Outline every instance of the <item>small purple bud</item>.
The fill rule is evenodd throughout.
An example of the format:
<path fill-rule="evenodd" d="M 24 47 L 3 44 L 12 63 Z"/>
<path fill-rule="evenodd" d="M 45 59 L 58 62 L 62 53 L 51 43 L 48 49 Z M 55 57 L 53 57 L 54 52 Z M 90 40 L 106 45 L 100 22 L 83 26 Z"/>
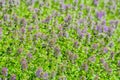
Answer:
<path fill-rule="evenodd" d="M 19 48 L 18 51 L 19 55 L 20 54 L 23 52 L 23 48 Z"/>
<path fill-rule="evenodd" d="M 107 53 L 108 52 L 108 48 L 106 47 L 104 47 L 103 50 L 104 53 Z"/>
<path fill-rule="evenodd" d="M 25 58 L 22 58 L 21 63 L 22 70 L 26 70 L 28 68 L 27 61 Z"/>
<path fill-rule="evenodd" d="M 28 31 L 32 31 L 33 27 L 31 26 L 29 26 L 28 29 Z"/>
<path fill-rule="evenodd" d="M 55 57 L 56 57 L 60 56 L 61 52 L 59 47 L 57 45 L 54 49 L 54 53 Z"/>
<path fill-rule="evenodd" d="M 11 74 L 11 79 L 9 80 L 16 80 L 16 75 L 14 73 L 12 76 Z"/>
<path fill-rule="evenodd" d="M 0 26 L 0 35 L 2 35 L 2 28 Z"/>
<path fill-rule="evenodd" d="M 104 26 L 103 29 L 104 32 L 108 32 L 109 30 L 110 29 L 106 26 Z"/>
<path fill-rule="evenodd" d="M 102 31 L 102 27 L 98 25 L 97 25 L 95 30 L 96 30 L 101 33 Z"/>
<path fill-rule="evenodd" d="M 99 0 L 94 0 L 94 5 L 98 6 L 97 5 L 99 4 Z"/>
<path fill-rule="evenodd" d="M 110 46 L 108 47 L 113 47 L 114 45 L 113 41 L 112 43 L 111 41 L 108 45 Z"/>
<path fill-rule="evenodd" d="M 95 62 L 96 58 L 95 56 L 92 56 L 87 59 L 91 62 Z"/>
<path fill-rule="evenodd" d="M 70 21 L 72 19 L 71 15 L 67 15 L 64 20 L 66 23 Z"/>
<path fill-rule="evenodd" d="M 73 46 L 76 48 L 79 46 L 79 42 L 77 41 L 75 41 Z"/>
<path fill-rule="evenodd" d="M 52 18 L 53 17 L 49 16 L 44 20 L 41 22 L 45 23 L 49 23 Z"/>
<path fill-rule="evenodd" d="M 82 67 L 87 73 L 88 69 L 88 64 L 87 63 L 83 63 L 82 66 Z"/>
<path fill-rule="evenodd" d="M 7 76 L 8 74 L 8 69 L 5 67 L 3 67 L 2 70 L 2 74 L 3 76 Z"/>
<path fill-rule="evenodd" d="M 103 58 L 101 58 L 100 61 L 103 65 L 105 63 L 105 59 Z"/>
<path fill-rule="evenodd" d="M 94 43 L 92 46 L 93 49 L 97 49 L 98 45 L 99 44 Z"/>
<path fill-rule="evenodd" d="M 84 4 L 80 4 L 80 9 L 82 10 L 84 8 Z"/>
<path fill-rule="evenodd" d="M 27 24 L 26 19 L 24 18 L 22 18 L 20 22 L 20 25 L 25 27 Z"/>
<path fill-rule="evenodd" d="M 25 31 L 25 27 L 22 27 L 21 30 L 22 33 L 25 33 L 26 29 Z"/>
<path fill-rule="evenodd" d="M 43 69 L 42 68 L 38 68 L 35 74 L 36 74 L 37 77 L 40 78 L 40 76 L 43 71 Z"/>
<path fill-rule="evenodd" d="M 32 58 L 32 54 L 30 53 L 28 53 L 27 56 L 30 60 Z"/>
<path fill-rule="evenodd" d="M 114 54 L 116 54 L 112 51 L 110 54 L 110 58 L 114 59 Z"/>
<path fill-rule="evenodd" d="M 44 72 L 42 76 L 43 79 L 46 80 L 47 80 L 49 76 L 47 72 Z"/>
<path fill-rule="evenodd" d="M 3 18 L 5 22 L 6 21 L 9 21 L 9 15 L 8 14 L 4 14 Z"/>
<path fill-rule="evenodd" d="M 99 20 L 100 18 L 100 21 L 105 14 L 103 11 L 98 11 L 96 14 Z"/>

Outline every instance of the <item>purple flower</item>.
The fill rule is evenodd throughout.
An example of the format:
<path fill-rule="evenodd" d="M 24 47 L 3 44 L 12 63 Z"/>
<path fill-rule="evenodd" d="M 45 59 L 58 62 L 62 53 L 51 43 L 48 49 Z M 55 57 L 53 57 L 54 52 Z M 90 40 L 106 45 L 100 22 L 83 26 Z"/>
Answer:
<path fill-rule="evenodd" d="M 66 76 L 60 76 L 58 80 L 67 80 Z"/>
<path fill-rule="evenodd" d="M 42 76 L 42 78 L 45 80 L 49 78 L 47 77 L 49 77 L 47 72 L 44 72 Z"/>
<path fill-rule="evenodd" d="M 110 29 L 106 26 L 103 27 L 104 32 L 108 32 L 109 30 Z"/>
<path fill-rule="evenodd" d="M 96 58 L 95 56 L 92 56 L 87 59 L 91 62 L 95 62 Z"/>
<path fill-rule="evenodd" d="M 94 5 L 96 5 L 97 6 L 99 2 L 99 0 L 94 0 Z"/>
<path fill-rule="evenodd" d="M 61 53 L 60 49 L 57 45 L 54 49 L 54 53 L 55 57 L 58 57 Z"/>
<path fill-rule="evenodd" d="M 25 27 L 22 27 L 21 30 L 22 33 L 25 33 L 26 29 L 25 31 Z"/>
<path fill-rule="evenodd" d="M 43 71 L 43 69 L 42 68 L 38 68 L 35 74 L 36 74 L 37 77 L 40 78 L 41 74 Z"/>
<path fill-rule="evenodd" d="M 10 80 L 16 80 L 16 75 L 14 74 L 12 75 Z"/>
<path fill-rule="evenodd" d="M 106 47 L 104 47 L 103 50 L 104 53 L 107 53 L 108 52 L 108 48 Z"/>
<path fill-rule="evenodd" d="M 65 22 L 69 22 L 72 18 L 71 15 L 67 15 L 64 20 Z"/>
<path fill-rule="evenodd" d="M 79 45 L 78 41 L 75 41 L 74 43 L 74 47 L 77 48 Z"/>
<path fill-rule="evenodd" d="M 110 55 L 110 58 L 114 59 L 114 54 L 116 54 L 112 51 Z"/>
<path fill-rule="evenodd" d="M 8 74 L 8 69 L 5 67 L 3 67 L 2 70 L 2 74 L 3 76 L 7 76 Z"/>
<path fill-rule="evenodd" d="M 88 64 L 87 63 L 83 63 L 82 65 L 82 69 L 84 69 L 87 73 L 88 69 Z"/>
<path fill-rule="evenodd" d="M 92 46 L 93 49 L 96 49 L 98 46 L 98 44 L 94 43 Z"/>
<path fill-rule="evenodd" d="M 22 58 L 21 63 L 22 69 L 24 70 L 28 68 L 27 60 L 24 58 Z"/>
<path fill-rule="evenodd" d="M 105 63 L 105 59 L 103 58 L 101 58 L 100 61 L 103 65 Z"/>
<path fill-rule="evenodd" d="M 30 53 L 28 53 L 27 56 L 28 58 L 32 58 L 32 54 Z"/>
<path fill-rule="evenodd" d="M 105 14 L 103 11 L 98 11 L 96 14 L 99 20 L 100 18 L 100 21 Z"/>
<path fill-rule="evenodd" d="M 20 22 L 20 25 L 24 27 L 27 25 L 26 19 L 24 18 L 22 18 Z"/>
<path fill-rule="evenodd" d="M 0 35 L 2 35 L 2 28 L 0 26 Z"/>
<path fill-rule="evenodd" d="M 23 48 L 19 48 L 18 51 L 19 55 L 20 54 L 23 52 Z"/>
<path fill-rule="evenodd" d="M 95 30 L 96 30 L 101 33 L 102 31 L 102 27 L 98 25 L 97 25 Z"/>

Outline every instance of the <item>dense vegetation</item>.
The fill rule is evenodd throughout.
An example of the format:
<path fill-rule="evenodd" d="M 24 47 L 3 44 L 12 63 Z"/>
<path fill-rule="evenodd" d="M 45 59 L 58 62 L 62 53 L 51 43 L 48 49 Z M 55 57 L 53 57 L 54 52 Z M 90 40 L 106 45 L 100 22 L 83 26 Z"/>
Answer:
<path fill-rule="evenodd" d="M 0 0 L 0 80 L 120 80 L 120 23 L 120 0 Z"/>

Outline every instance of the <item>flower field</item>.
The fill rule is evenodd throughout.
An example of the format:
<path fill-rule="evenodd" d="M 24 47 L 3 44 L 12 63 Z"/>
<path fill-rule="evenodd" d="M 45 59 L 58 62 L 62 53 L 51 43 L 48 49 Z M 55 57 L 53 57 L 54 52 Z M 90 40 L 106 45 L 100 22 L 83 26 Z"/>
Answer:
<path fill-rule="evenodd" d="M 0 80 L 120 80 L 120 0 L 0 0 Z"/>

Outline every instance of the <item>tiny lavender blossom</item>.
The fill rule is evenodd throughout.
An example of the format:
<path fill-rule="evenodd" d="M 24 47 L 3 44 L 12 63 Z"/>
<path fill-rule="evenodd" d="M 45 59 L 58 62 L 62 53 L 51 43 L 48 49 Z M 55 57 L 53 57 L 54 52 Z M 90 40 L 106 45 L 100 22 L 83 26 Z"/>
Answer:
<path fill-rule="evenodd" d="M 16 80 L 16 75 L 14 73 L 12 76 L 11 74 L 11 79 L 9 80 Z"/>
<path fill-rule="evenodd" d="M 36 76 L 40 78 L 41 76 L 41 72 L 42 74 L 43 70 L 42 68 L 38 68 L 35 74 L 36 74 Z"/>
<path fill-rule="evenodd" d="M 99 19 L 101 20 L 105 14 L 103 11 L 99 11 L 96 13 L 98 18 Z"/>
<path fill-rule="evenodd" d="M 2 74 L 3 76 L 7 76 L 8 74 L 8 69 L 5 67 L 3 67 L 2 70 Z"/>
<path fill-rule="evenodd" d="M 24 57 L 21 61 L 21 64 L 22 70 L 26 70 L 28 67 L 27 61 Z"/>

